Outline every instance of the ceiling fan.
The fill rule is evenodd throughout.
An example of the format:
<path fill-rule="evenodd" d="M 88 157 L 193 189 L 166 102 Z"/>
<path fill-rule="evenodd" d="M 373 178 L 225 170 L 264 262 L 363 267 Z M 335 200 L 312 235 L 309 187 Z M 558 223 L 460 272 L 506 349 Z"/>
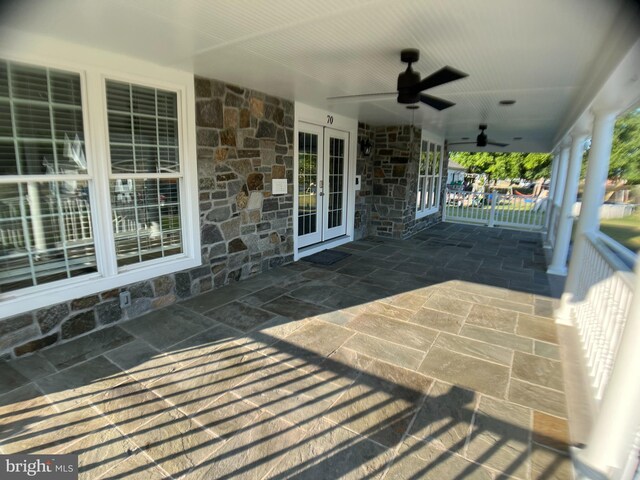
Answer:
<path fill-rule="evenodd" d="M 475 142 L 448 142 L 448 145 L 453 145 L 474 144 L 478 147 L 484 147 L 488 145 L 496 146 L 501 147 L 505 147 L 509 145 L 509 144 L 497 142 L 492 140 L 489 140 L 485 131 L 487 128 L 487 124 L 479 124 L 480 133 L 477 137 Z"/>
<path fill-rule="evenodd" d="M 420 53 L 418 49 L 405 49 L 401 51 L 401 61 L 408 64 L 406 71 L 399 74 L 397 82 L 397 92 L 391 92 L 328 97 L 328 100 L 338 100 L 356 98 L 366 99 L 370 96 L 372 100 L 389 95 L 397 95 L 397 99 L 398 103 L 407 104 L 412 104 L 421 102 L 430 106 L 438 110 L 443 110 L 456 104 L 455 103 L 436 97 L 422 93 L 421 92 L 428 89 L 466 77 L 469 75 L 449 66 L 444 67 L 423 79 L 420 78 L 420 73 L 412 70 L 412 64 L 418 61 Z"/>

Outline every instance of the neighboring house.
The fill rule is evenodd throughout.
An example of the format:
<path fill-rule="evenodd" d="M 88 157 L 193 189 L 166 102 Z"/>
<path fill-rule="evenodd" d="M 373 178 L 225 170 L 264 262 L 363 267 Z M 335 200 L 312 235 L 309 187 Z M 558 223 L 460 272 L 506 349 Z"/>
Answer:
<path fill-rule="evenodd" d="M 467 169 L 463 166 L 453 160 L 449 159 L 448 162 L 448 168 L 447 185 L 458 184 L 462 184 L 464 181 L 465 173 Z"/>

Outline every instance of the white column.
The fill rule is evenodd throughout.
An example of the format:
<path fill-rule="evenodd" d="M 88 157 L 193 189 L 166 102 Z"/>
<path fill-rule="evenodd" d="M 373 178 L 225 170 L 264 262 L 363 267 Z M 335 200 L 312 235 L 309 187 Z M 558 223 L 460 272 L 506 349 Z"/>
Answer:
<path fill-rule="evenodd" d="M 568 171 L 568 167 L 570 152 L 570 143 L 561 145 L 560 156 L 560 161 L 558 170 L 558 174 L 556 186 L 554 190 L 553 201 L 554 205 L 558 207 L 562 205 L 563 198 L 565 190 Z"/>
<path fill-rule="evenodd" d="M 616 112 L 596 112 L 594 119 L 594 125 L 585 180 L 585 185 L 582 197 L 581 208 L 574 239 L 574 245 L 562 300 L 563 311 L 569 302 L 573 302 L 584 258 L 585 244 L 585 233 L 596 232 L 599 228 L 599 211 L 604 199 L 611 150 L 613 138 L 613 132 L 616 119 Z"/>
<path fill-rule="evenodd" d="M 550 177 L 549 192 L 547 199 L 546 211 L 545 226 L 545 230 L 547 233 L 547 238 L 545 238 L 545 244 L 548 240 L 548 236 L 550 231 L 554 208 L 553 198 L 555 193 L 555 189 L 558 181 L 557 177 L 560 163 L 559 153 L 555 152 L 553 155 L 552 165 Z"/>
<path fill-rule="evenodd" d="M 573 218 L 572 211 L 577 195 L 582 159 L 586 137 L 585 133 L 572 134 L 572 140 L 569 160 L 560 210 L 558 230 L 556 233 L 556 239 L 551 263 L 547 269 L 547 273 L 558 275 L 566 275 L 567 271 L 566 264 L 573 225 Z"/>
<path fill-rule="evenodd" d="M 640 366 L 640 349 L 637 342 L 640 337 L 640 260 L 637 260 L 635 271 L 635 292 L 613 369 L 603 397 L 597 417 L 590 433 L 587 445 L 584 450 L 574 450 L 574 461 L 579 478 L 595 478 L 594 471 L 605 475 L 604 478 L 614 478 L 612 474 L 624 468 L 632 448 L 640 423 L 640 382 L 637 377 Z"/>

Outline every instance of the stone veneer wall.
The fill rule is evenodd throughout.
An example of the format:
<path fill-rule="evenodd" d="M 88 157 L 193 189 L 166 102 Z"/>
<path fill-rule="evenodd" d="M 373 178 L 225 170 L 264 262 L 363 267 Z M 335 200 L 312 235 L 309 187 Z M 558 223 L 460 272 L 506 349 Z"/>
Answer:
<path fill-rule="evenodd" d="M 373 187 L 371 201 L 371 220 L 369 234 L 377 236 L 405 239 L 433 224 L 440 222 L 442 216 L 440 212 L 416 220 L 416 203 L 421 137 L 421 129 L 410 126 L 379 127 L 374 130 L 375 148 L 372 162 L 373 168 Z M 446 179 L 446 163 L 442 173 Z"/>
<path fill-rule="evenodd" d="M 373 159 L 373 190 L 371 214 L 370 235 L 395 238 L 404 238 L 405 225 L 408 208 L 408 200 L 409 182 L 418 173 L 412 174 L 412 167 L 417 161 L 416 145 L 419 146 L 421 132 L 418 128 L 407 126 L 398 127 L 376 127 L 375 132 L 375 147 Z"/>
<path fill-rule="evenodd" d="M 444 194 L 446 187 L 446 182 L 448 169 L 447 164 L 448 158 L 448 154 L 445 149 L 443 153 L 443 167 L 440 173 L 441 174 L 440 203 L 441 207 L 439 211 L 433 214 L 417 219 L 415 215 L 415 208 L 417 201 L 417 183 L 419 168 L 419 160 L 411 168 L 412 172 L 412 176 L 409 180 L 408 205 L 413 207 L 412 213 L 408 211 L 405 216 L 405 230 L 402 238 L 407 238 L 434 224 L 442 222 L 442 209 L 444 206 Z M 418 150 L 417 155 L 421 152 Z"/>
<path fill-rule="evenodd" d="M 253 275 L 293 260 L 293 199 L 292 195 L 294 106 L 292 102 L 214 80 L 195 78 L 196 102 L 197 152 L 203 266 L 70 301 L 0 321 L 0 358 L 20 356 L 168 305 L 189 297 Z M 271 196 L 271 182 L 272 178 L 286 178 L 290 187 L 287 195 Z M 119 294 L 129 290 L 133 304 L 127 309 L 120 309 Z"/>
<path fill-rule="evenodd" d="M 358 136 L 356 174 L 361 176 L 361 187 L 360 191 L 356 191 L 355 200 L 354 237 L 356 241 L 370 235 L 371 210 L 373 189 L 373 159 L 375 147 L 375 132 L 369 125 L 362 123 L 358 123 Z M 372 151 L 370 155 L 366 157 L 362 155 L 359 142 L 368 139 L 372 144 Z"/>

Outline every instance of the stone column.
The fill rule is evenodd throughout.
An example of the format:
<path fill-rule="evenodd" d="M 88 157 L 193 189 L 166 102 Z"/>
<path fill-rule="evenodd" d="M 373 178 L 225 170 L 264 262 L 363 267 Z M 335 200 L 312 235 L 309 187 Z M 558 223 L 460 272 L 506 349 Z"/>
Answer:
<path fill-rule="evenodd" d="M 590 433 L 587 445 L 584 450 L 573 450 L 573 456 L 578 478 L 618 478 L 615 474 L 625 467 L 640 424 L 640 383 L 636 377 L 640 367 L 640 348 L 637 347 L 640 335 L 640 260 L 637 259 L 635 269 L 635 293 L 618 350 L 615 363 L 604 394 L 597 417 Z"/>
<path fill-rule="evenodd" d="M 604 199 L 606 183 L 613 137 L 613 131 L 616 119 L 616 112 L 596 112 L 594 119 L 594 125 L 591 146 L 589 154 L 580 214 L 577 225 L 572 255 L 562 300 L 563 310 L 568 302 L 573 302 L 584 258 L 585 246 L 586 239 L 585 234 L 599 231 L 599 211 Z"/>
<path fill-rule="evenodd" d="M 562 198 L 562 203 L 560 207 L 559 221 L 555 244 L 553 251 L 552 261 L 548 268 L 547 273 L 558 275 L 567 275 L 566 262 L 570 243 L 573 224 L 573 220 L 572 209 L 576 199 L 577 195 L 581 164 L 584 145 L 586 138 L 586 133 L 577 133 L 572 135 L 571 149 L 569 161 Z"/>

